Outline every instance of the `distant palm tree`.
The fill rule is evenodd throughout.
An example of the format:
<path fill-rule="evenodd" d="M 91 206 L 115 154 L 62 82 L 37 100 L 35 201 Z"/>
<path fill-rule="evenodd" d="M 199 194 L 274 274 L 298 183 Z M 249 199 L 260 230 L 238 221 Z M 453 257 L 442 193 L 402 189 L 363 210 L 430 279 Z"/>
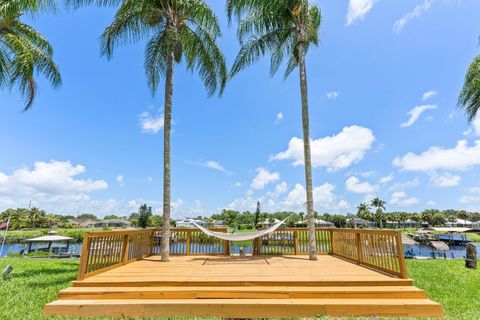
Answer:
<path fill-rule="evenodd" d="M 263 1 L 255 0 L 227 0 L 227 13 L 230 19 L 234 16 L 238 18 L 238 37 L 241 44 L 241 48 L 232 67 L 231 76 L 252 64 L 268 53 L 271 53 L 271 65 L 270 72 L 273 76 L 282 64 L 284 58 L 288 59 L 285 75 L 286 79 L 295 68 L 299 67 L 301 101 L 302 105 L 302 119 L 305 169 L 307 218 L 308 223 L 309 257 L 312 261 L 317 259 L 315 231 L 314 209 L 310 142 L 308 96 L 306 65 L 305 59 L 308 49 L 319 44 L 319 30 L 321 22 L 321 14 L 317 6 L 309 6 L 308 0 Z"/>
<path fill-rule="evenodd" d="M 372 212 L 370 211 L 370 207 L 369 205 L 365 203 L 361 203 L 357 208 L 357 216 L 362 219 L 369 221 L 371 221 L 373 218 Z"/>
<path fill-rule="evenodd" d="M 380 223 L 380 228 L 383 229 L 384 210 L 386 210 L 385 207 L 386 202 L 377 197 L 371 201 L 371 206 L 375 207 L 376 209 L 375 215 L 377 219 Z"/>
<path fill-rule="evenodd" d="M 172 110 L 174 66 L 184 59 L 187 69 L 198 72 L 210 96 L 216 92 L 222 93 L 228 78 L 228 73 L 223 55 L 216 43 L 217 38 L 221 35 L 219 21 L 209 6 L 202 0 L 67 0 L 67 3 L 76 7 L 87 4 L 106 5 L 121 4 L 112 22 L 104 31 L 101 42 L 101 52 L 111 58 L 115 47 L 126 42 L 135 42 L 148 37 L 145 52 L 145 66 L 148 83 L 153 93 L 157 90 L 161 77 L 165 77 L 164 128 L 164 173 L 163 196 L 163 226 L 161 246 L 161 261 L 169 261 L 170 217 L 171 206 L 170 141 Z"/>
<path fill-rule="evenodd" d="M 477 116 L 478 112 L 480 108 L 480 54 L 473 61 L 470 65 L 466 74 L 463 88 L 458 99 L 458 107 L 465 109 L 469 121 L 473 121 Z"/>
<path fill-rule="evenodd" d="M 53 0 L 0 0 L 0 88 L 17 88 L 26 99 L 24 110 L 28 110 L 33 104 L 38 88 L 35 79 L 35 74 L 41 74 L 50 82 L 53 87 L 58 87 L 61 83 L 61 77 L 57 66 L 53 60 L 53 49 L 49 42 L 37 31 L 30 26 L 22 22 L 20 19 L 24 14 L 32 15 L 49 8 L 53 8 L 55 3 Z"/>

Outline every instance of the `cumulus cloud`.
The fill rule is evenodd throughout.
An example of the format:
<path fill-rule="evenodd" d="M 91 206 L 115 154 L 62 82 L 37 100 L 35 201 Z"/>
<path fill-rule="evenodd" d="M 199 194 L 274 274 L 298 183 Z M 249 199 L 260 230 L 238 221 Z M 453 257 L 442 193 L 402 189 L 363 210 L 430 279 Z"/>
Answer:
<path fill-rule="evenodd" d="M 90 199 L 89 194 L 93 192 L 104 190 L 108 188 L 108 184 L 103 180 L 81 179 L 77 177 L 86 172 L 86 168 L 82 165 L 74 165 L 69 161 L 57 161 L 43 162 L 39 161 L 34 164 L 33 168 L 27 167 L 15 170 L 10 175 L 4 172 L 0 172 L 0 206 L 4 209 L 8 207 L 23 207 L 31 200 L 34 205 L 47 209 L 51 208 L 59 209 L 70 208 L 74 205 L 85 204 L 89 203 L 95 205 Z"/>
<path fill-rule="evenodd" d="M 256 171 L 257 173 L 253 180 L 251 184 L 251 188 L 257 190 L 266 188 L 265 187 L 265 186 L 280 179 L 280 177 L 279 173 L 275 172 L 271 172 L 264 168 L 257 168 Z"/>
<path fill-rule="evenodd" d="M 422 106 L 417 106 L 412 109 L 407 113 L 410 117 L 408 120 L 400 125 L 402 127 L 409 127 L 411 126 L 420 118 L 421 114 L 428 110 L 432 110 L 437 109 L 437 105 L 420 105 Z"/>
<path fill-rule="evenodd" d="M 356 22 L 356 21 L 361 20 L 370 12 L 374 5 L 378 0 L 350 0 L 349 3 L 348 11 L 346 19 L 347 19 L 347 26 L 349 26 Z"/>
<path fill-rule="evenodd" d="M 459 200 L 460 203 L 463 204 L 469 204 L 476 203 L 480 202 L 480 197 L 476 196 L 468 195 L 464 196 L 462 196 Z"/>
<path fill-rule="evenodd" d="M 430 90 L 426 92 L 422 95 L 422 100 L 425 101 L 437 95 L 438 94 L 436 90 Z"/>
<path fill-rule="evenodd" d="M 450 173 L 446 173 L 441 175 L 433 174 L 430 179 L 430 180 L 433 185 L 437 187 L 452 187 L 457 186 L 460 184 L 461 178 L 460 176 L 451 174 Z"/>
<path fill-rule="evenodd" d="M 418 18 L 430 10 L 432 5 L 435 1 L 436 0 L 424 0 L 422 4 L 418 5 L 410 12 L 405 15 L 394 23 L 393 29 L 395 33 L 400 33 L 408 23 L 417 18 Z"/>
<path fill-rule="evenodd" d="M 116 180 L 118 184 L 122 187 L 124 186 L 124 176 L 122 175 L 117 175 Z"/>
<path fill-rule="evenodd" d="M 432 172 L 439 169 L 450 170 L 465 170 L 480 164 L 480 140 L 477 140 L 474 145 L 469 146 L 467 140 L 460 140 L 454 148 L 448 149 L 437 147 L 432 147 L 420 154 L 408 153 L 404 156 L 395 158 L 393 164 L 407 171 L 415 171 Z"/>
<path fill-rule="evenodd" d="M 229 209 L 233 209 L 241 211 L 249 210 L 251 211 L 255 210 L 256 202 L 260 201 L 262 205 L 262 209 L 266 211 L 281 211 L 288 210 L 305 212 L 306 208 L 306 191 L 303 185 L 298 183 L 288 192 L 288 186 L 284 181 L 275 186 L 274 190 L 254 199 L 249 195 L 243 198 L 236 199 L 227 206 Z M 314 206 L 317 210 L 338 210 L 350 208 L 350 204 L 344 200 L 338 200 L 334 193 L 335 186 L 326 182 L 325 184 L 313 188 Z"/>
<path fill-rule="evenodd" d="M 354 193 L 371 193 L 375 191 L 375 187 L 368 182 L 360 182 L 360 180 L 356 177 L 352 176 L 346 180 L 345 185 L 347 190 Z"/>
<path fill-rule="evenodd" d="M 327 98 L 331 100 L 335 100 L 340 94 L 339 92 L 335 91 L 330 91 L 332 92 L 328 92 L 326 95 Z"/>
<path fill-rule="evenodd" d="M 312 166 L 317 167 L 322 166 L 327 167 L 329 171 L 334 171 L 340 169 L 346 168 L 363 159 L 364 155 L 371 147 L 376 138 L 370 129 L 353 125 L 355 126 L 345 127 L 341 132 L 336 135 L 326 137 L 311 141 L 311 152 Z M 294 166 L 299 166 L 304 164 L 304 160 L 303 139 L 295 137 L 290 140 L 287 150 L 279 153 L 271 157 L 271 160 L 291 160 Z"/>
<path fill-rule="evenodd" d="M 142 133 L 155 134 L 159 132 L 164 126 L 164 117 L 160 115 L 156 116 L 154 116 L 148 112 L 144 112 L 139 115 L 140 128 L 141 126 Z"/>
<path fill-rule="evenodd" d="M 280 113 L 277 113 L 276 117 L 275 124 L 278 124 L 283 120 L 284 116 L 282 112 L 278 112 Z"/>
<path fill-rule="evenodd" d="M 381 184 L 385 184 L 390 182 L 393 181 L 394 177 L 393 173 L 392 175 L 391 173 L 390 175 L 382 177 L 381 179 L 380 177 L 379 183 Z"/>
<path fill-rule="evenodd" d="M 412 197 L 408 197 L 406 193 L 402 191 L 401 192 L 397 192 L 393 193 L 391 198 L 390 200 L 390 204 L 395 205 L 406 207 L 412 206 L 418 204 L 419 200 L 416 198 Z"/>

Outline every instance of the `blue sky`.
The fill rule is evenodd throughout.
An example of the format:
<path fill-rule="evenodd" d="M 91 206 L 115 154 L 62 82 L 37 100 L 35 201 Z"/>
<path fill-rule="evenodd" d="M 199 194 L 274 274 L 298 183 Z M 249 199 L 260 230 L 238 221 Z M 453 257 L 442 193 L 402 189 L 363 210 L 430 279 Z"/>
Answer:
<path fill-rule="evenodd" d="M 387 209 L 413 211 L 427 208 L 480 210 L 480 121 L 470 126 L 463 113 L 457 110 L 456 101 L 468 65 L 480 51 L 478 46 L 480 2 L 473 0 L 410 0 L 398 1 L 376 0 L 318 0 L 324 19 L 321 31 L 322 44 L 310 51 L 307 60 L 309 82 L 315 209 L 320 212 L 343 213 L 354 212 L 357 204 L 378 195 L 387 202 Z M 63 213 L 128 214 L 144 202 L 152 205 L 157 213 L 161 213 L 163 152 L 163 93 L 161 89 L 153 98 L 146 84 L 143 67 L 143 43 L 122 47 L 116 51 L 111 62 L 99 55 L 99 36 L 114 14 L 112 9 L 84 8 L 77 11 L 63 11 L 36 18 L 30 22 L 52 42 L 63 77 L 63 87 L 53 91 L 44 80 L 39 80 L 40 92 L 32 110 L 22 114 L 22 99 L 15 93 L 0 92 L 0 209 L 27 206 L 29 202 L 53 212 Z M 172 147 L 172 197 L 175 217 L 209 215 L 225 208 L 252 211 L 258 198 L 264 210 L 304 210 L 304 169 L 302 164 L 300 103 L 297 72 L 284 82 L 281 72 L 274 78 L 269 77 L 267 58 L 232 79 L 221 99 L 207 96 L 198 78 L 179 64 L 176 68 L 174 95 Z M 231 65 L 238 49 L 234 26 L 228 28 L 222 1 L 209 1 L 221 20 L 224 34 L 219 43 Z"/>

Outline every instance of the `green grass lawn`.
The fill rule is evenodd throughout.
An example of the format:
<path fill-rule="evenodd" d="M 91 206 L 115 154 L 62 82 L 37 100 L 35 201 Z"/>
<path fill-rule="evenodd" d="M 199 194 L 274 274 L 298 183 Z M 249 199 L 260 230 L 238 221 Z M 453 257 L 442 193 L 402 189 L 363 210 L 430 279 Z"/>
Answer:
<path fill-rule="evenodd" d="M 75 279 L 78 266 L 78 260 L 69 259 L 61 260 L 14 258 L 1 258 L 0 263 L 0 270 L 4 269 L 8 264 L 13 264 L 14 270 L 7 281 L 0 280 L 0 299 L 1 303 L 0 320 L 19 320 L 44 319 L 41 315 L 42 308 L 47 303 L 56 299 L 59 290 L 69 286 L 70 281 Z M 417 260 L 407 261 L 410 278 L 415 279 L 416 286 L 426 290 L 430 298 L 442 304 L 445 310 L 446 319 L 463 319 L 467 320 L 480 319 L 480 270 L 465 270 L 463 260 L 438 260 Z"/>

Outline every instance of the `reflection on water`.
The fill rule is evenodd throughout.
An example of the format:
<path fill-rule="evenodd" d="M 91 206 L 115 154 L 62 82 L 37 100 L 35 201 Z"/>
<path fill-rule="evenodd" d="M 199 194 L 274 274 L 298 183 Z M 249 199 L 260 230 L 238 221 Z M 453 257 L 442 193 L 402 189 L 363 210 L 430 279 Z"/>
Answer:
<path fill-rule="evenodd" d="M 432 258 L 432 249 L 427 245 L 417 244 L 413 246 L 409 245 L 404 245 L 405 253 L 408 256 L 414 256 L 420 258 Z M 6 244 L 2 252 L 0 252 L 0 257 L 6 256 L 9 254 L 17 254 L 24 250 L 26 250 L 27 246 L 26 244 Z M 464 246 L 449 246 L 450 250 L 446 251 L 446 257 L 450 259 L 453 258 L 465 258 L 465 253 L 466 251 Z M 240 248 L 243 247 L 245 254 L 252 254 L 253 248 L 251 245 L 242 246 L 233 244 L 230 247 L 231 254 L 240 254 Z M 71 244 L 68 252 L 72 254 L 80 254 L 82 245 L 80 244 Z M 203 248 L 202 252 L 211 253 L 211 245 L 198 243 L 192 244 L 198 248 Z M 478 257 L 480 257 L 480 243 L 475 243 Z M 438 253 L 436 256 L 441 257 Z"/>

